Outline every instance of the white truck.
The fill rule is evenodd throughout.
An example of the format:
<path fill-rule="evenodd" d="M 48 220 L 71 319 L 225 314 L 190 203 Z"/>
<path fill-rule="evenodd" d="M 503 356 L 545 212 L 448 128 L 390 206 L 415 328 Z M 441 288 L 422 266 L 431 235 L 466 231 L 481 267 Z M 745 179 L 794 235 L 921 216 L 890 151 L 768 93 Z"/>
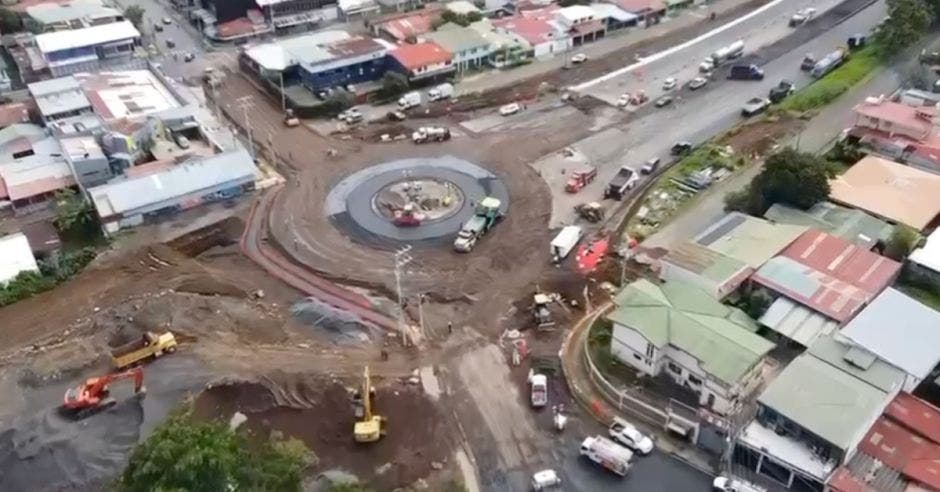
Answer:
<path fill-rule="evenodd" d="M 599 435 L 585 438 L 580 447 L 580 454 L 600 465 L 612 472 L 625 477 L 631 467 L 630 463 L 633 457 L 633 453 L 628 449 L 617 444 Z"/>
<path fill-rule="evenodd" d="M 821 78 L 842 64 L 846 57 L 847 50 L 843 48 L 838 48 L 821 59 L 815 64 L 811 70 L 811 75 L 815 78 Z"/>
<path fill-rule="evenodd" d="M 767 492 L 766 488 L 752 484 L 742 480 L 722 476 L 718 476 L 713 481 L 713 492 Z"/>
<path fill-rule="evenodd" d="M 449 129 L 445 127 L 421 127 L 412 134 L 412 139 L 414 143 L 419 144 L 429 142 L 441 142 L 449 140 L 451 137 L 451 133 Z"/>
<path fill-rule="evenodd" d="M 728 61 L 739 57 L 743 55 L 744 47 L 744 43 L 741 39 L 731 44 L 716 51 L 706 58 L 699 68 L 699 72 L 709 72 L 718 66 Z"/>
<path fill-rule="evenodd" d="M 410 109 L 421 105 L 421 95 L 418 91 L 413 91 L 405 94 L 398 100 L 398 105 L 399 109 L 404 110 Z"/>
<path fill-rule="evenodd" d="M 551 254 L 554 262 L 559 262 L 568 256 L 581 239 L 583 234 L 581 227 L 577 226 L 566 226 L 559 232 L 551 242 Z"/>
<path fill-rule="evenodd" d="M 530 372 L 529 378 L 530 390 L 530 400 L 532 407 L 538 408 L 546 406 L 548 401 L 548 395 L 547 378 L 544 374 L 532 373 Z"/>
<path fill-rule="evenodd" d="M 443 83 L 429 90 L 427 94 L 429 101 L 436 101 L 446 99 L 453 97 L 454 93 L 454 86 L 449 83 Z"/>

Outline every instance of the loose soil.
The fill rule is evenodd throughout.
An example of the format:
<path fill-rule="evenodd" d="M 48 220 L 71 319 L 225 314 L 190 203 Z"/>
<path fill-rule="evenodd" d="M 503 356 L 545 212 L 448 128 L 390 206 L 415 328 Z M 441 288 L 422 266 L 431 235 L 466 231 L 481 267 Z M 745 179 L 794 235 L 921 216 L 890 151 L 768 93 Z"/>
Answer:
<path fill-rule="evenodd" d="M 237 410 L 248 417 L 245 425 L 256 439 L 265 439 L 275 432 L 301 439 L 319 458 L 314 473 L 338 469 L 355 475 L 377 490 L 389 490 L 408 485 L 433 473 L 432 461 L 443 466 L 453 454 L 454 438 L 437 407 L 414 385 L 393 381 L 381 384 L 374 380 L 376 391 L 374 412 L 387 418 L 388 434 L 377 443 L 355 443 L 352 434 L 354 419 L 350 389 L 337 381 L 315 376 L 303 377 L 276 374 L 256 381 L 233 381 L 212 386 L 198 396 L 195 403 L 196 414 L 203 418 L 228 420 Z"/>

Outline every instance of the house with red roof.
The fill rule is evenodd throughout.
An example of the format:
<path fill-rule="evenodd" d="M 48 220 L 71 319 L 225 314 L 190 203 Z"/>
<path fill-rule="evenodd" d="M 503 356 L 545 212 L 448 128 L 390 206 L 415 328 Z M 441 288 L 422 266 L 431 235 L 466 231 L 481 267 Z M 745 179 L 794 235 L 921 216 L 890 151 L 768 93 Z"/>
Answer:
<path fill-rule="evenodd" d="M 500 29 L 507 31 L 524 40 L 532 47 L 534 57 L 539 58 L 550 57 L 557 53 L 564 53 L 571 47 L 571 39 L 564 30 L 553 22 L 553 16 L 548 9 L 541 9 L 538 15 L 528 13 L 536 11 L 526 11 L 517 16 L 491 20 L 493 25 Z"/>
<path fill-rule="evenodd" d="M 427 80 L 443 77 L 455 71 L 455 66 L 453 62 L 453 56 L 449 51 L 432 41 L 427 41 L 414 44 L 404 44 L 388 53 L 389 69 L 400 72 L 408 77 L 409 81 Z"/>
<path fill-rule="evenodd" d="M 759 268 L 751 277 L 751 284 L 770 294 L 774 301 L 758 322 L 784 337 L 804 346 L 808 346 L 821 335 L 828 335 L 849 321 L 894 281 L 900 273 L 901 264 L 842 238 L 816 229 L 808 229 L 778 255 Z"/>
<path fill-rule="evenodd" d="M 854 108 L 856 118 L 853 126 L 848 133 L 849 142 L 858 144 L 865 150 L 886 156 L 895 161 L 904 163 L 940 175 L 940 132 L 935 125 L 938 109 L 932 106 L 913 106 L 888 100 L 882 96 L 868 98 Z"/>

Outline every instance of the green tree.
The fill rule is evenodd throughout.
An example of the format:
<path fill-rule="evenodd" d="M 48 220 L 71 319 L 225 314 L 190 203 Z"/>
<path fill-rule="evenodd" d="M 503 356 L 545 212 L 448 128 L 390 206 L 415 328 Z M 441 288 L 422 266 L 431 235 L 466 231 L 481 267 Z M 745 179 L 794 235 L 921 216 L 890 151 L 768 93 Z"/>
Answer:
<path fill-rule="evenodd" d="M 885 54 L 890 55 L 895 54 L 919 39 L 927 31 L 935 16 L 930 6 L 923 0 L 888 0 L 888 8 L 889 18 L 875 36 Z"/>
<path fill-rule="evenodd" d="M 914 229 L 905 225 L 897 225 L 894 228 L 890 237 L 887 242 L 884 254 L 889 257 L 896 260 L 901 261 L 916 247 L 921 238 L 919 233 Z"/>
<path fill-rule="evenodd" d="M 100 224 L 93 205 L 89 200 L 70 189 L 64 189 L 55 194 L 56 227 L 59 231 L 70 238 L 80 241 L 97 239 L 100 235 Z"/>
<path fill-rule="evenodd" d="M 124 15 L 133 25 L 139 29 L 141 29 L 145 13 L 145 9 L 137 5 L 131 5 L 124 10 Z"/>
<path fill-rule="evenodd" d="M 380 96 L 383 98 L 391 98 L 408 91 L 410 87 L 409 81 L 405 75 L 394 71 L 387 71 L 382 79 L 382 86 L 380 90 Z"/>
<path fill-rule="evenodd" d="M 200 422 L 193 419 L 189 411 L 176 413 L 158 427 L 148 439 L 136 447 L 125 470 L 117 483 L 117 490 L 126 492 L 167 491 L 209 492 L 232 490 L 255 490 L 300 491 L 303 470 L 312 462 L 312 454 L 297 440 L 273 441 L 261 444 L 260 449 L 248 445 L 245 435 L 230 430 L 228 426 L 219 422 Z"/>
<path fill-rule="evenodd" d="M 5 34 L 13 33 L 22 31 L 24 27 L 21 17 L 14 12 L 4 7 L 0 7 L 0 33 Z"/>

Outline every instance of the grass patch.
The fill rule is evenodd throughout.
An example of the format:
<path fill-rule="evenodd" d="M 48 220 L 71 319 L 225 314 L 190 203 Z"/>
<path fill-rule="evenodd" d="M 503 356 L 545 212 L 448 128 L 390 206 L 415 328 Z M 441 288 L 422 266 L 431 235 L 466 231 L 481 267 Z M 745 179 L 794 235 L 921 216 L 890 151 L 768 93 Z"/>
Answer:
<path fill-rule="evenodd" d="M 878 46 L 874 44 L 870 44 L 864 48 L 851 54 L 850 58 L 837 68 L 822 78 L 794 94 L 781 103 L 780 107 L 786 110 L 802 112 L 821 107 L 831 102 L 860 82 L 880 65 L 882 64 Z"/>
<path fill-rule="evenodd" d="M 86 247 L 76 250 L 62 253 L 57 259 L 39 262 L 39 272 L 31 271 L 20 272 L 16 277 L 0 287 L 0 307 L 5 306 L 30 297 L 51 289 L 77 274 L 94 259 L 97 253 L 96 249 L 92 247 Z"/>

